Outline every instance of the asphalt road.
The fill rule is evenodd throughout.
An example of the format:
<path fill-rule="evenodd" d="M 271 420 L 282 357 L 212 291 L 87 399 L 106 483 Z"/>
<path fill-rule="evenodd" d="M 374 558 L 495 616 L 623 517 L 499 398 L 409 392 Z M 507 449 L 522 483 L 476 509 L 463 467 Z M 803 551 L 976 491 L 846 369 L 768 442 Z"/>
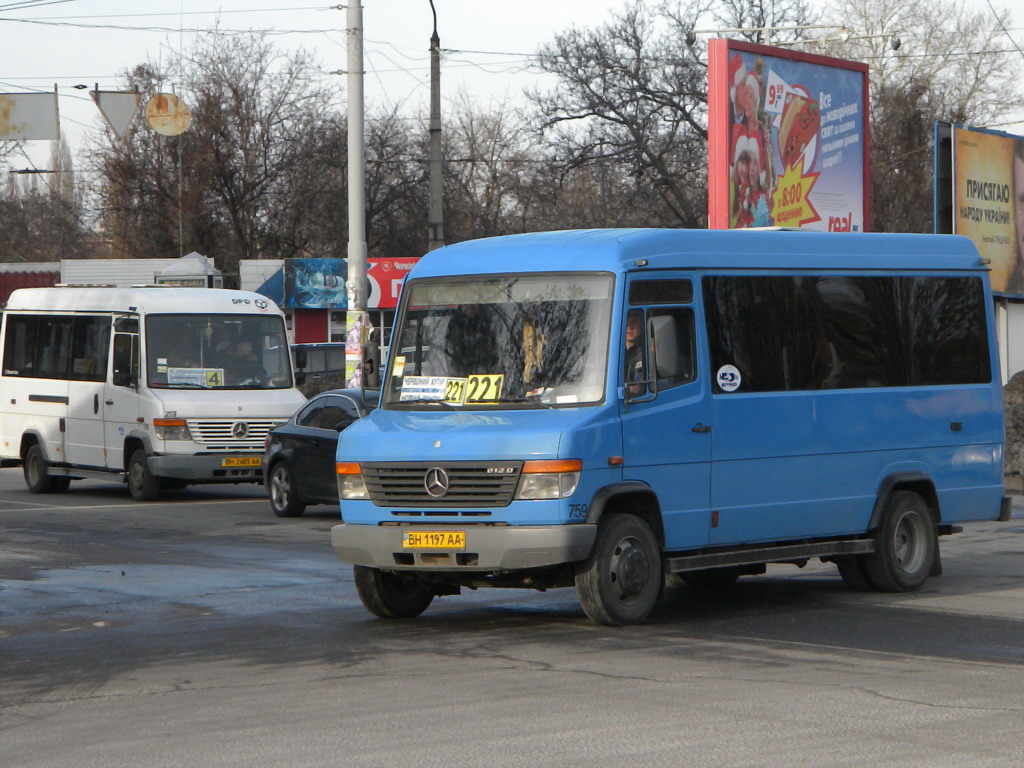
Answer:
<path fill-rule="evenodd" d="M 403 622 L 375 620 L 357 602 L 350 569 L 336 561 L 327 537 L 336 515 L 329 507 L 311 507 L 303 518 L 281 521 L 272 515 L 260 487 L 192 487 L 154 503 L 136 504 L 120 486 L 83 481 L 63 495 L 29 495 L 17 470 L 0 470 L 0 763 L 4 768 L 122 766 L 621 766 L 1020 766 L 1024 759 L 1024 508 L 1008 523 L 975 524 L 941 542 L 945 574 L 914 595 L 847 592 L 833 566 L 777 567 L 717 594 L 677 587 L 645 626 L 617 629 L 588 624 L 572 592 L 481 591 L 437 600 L 420 619 Z"/>

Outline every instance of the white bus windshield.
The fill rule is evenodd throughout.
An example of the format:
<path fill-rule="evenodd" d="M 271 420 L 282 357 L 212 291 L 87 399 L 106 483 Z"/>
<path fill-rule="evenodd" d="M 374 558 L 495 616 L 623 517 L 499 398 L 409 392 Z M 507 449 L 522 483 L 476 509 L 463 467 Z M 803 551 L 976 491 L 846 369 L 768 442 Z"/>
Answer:
<path fill-rule="evenodd" d="M 146 320 L 146 367 L 148 385 L 155 388 L 184 389 L 270 389 L 291 387 L 292 381 L 284 324 L 279 316 L 177 314 L 173 315 L 149 315 Z"/>
<path fill-rule="evenodd" d="M 404 310 L 391 342 L 391 365 L 384 389 L 384 408 L 469 408 L 573 406 L 603 401 L 609 342 L 613 276 L 606 274 L 538 274 L 526 276 L 487 276 L 414 280 L 403 291 Z"/>

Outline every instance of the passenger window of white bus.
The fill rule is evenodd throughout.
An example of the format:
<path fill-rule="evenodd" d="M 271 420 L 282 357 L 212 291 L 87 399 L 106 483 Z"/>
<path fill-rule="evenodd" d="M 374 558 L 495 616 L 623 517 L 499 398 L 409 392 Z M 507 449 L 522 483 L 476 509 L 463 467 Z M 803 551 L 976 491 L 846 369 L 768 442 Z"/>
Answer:
<path fill-rule="evenodd" d="M 107 316 L 76 317 L 74 321 L 72 351 L 72 362 L 69 378 L 74 380 L 89 381 L 105 381 L 111 332 L 111 318 Z"/>

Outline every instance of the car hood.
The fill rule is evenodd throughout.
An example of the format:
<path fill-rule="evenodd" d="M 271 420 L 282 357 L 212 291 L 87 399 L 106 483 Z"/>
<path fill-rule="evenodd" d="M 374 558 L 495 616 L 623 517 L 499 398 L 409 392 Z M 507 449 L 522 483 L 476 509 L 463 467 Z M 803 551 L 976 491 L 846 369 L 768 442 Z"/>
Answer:
<path fill-rule="evenodd" d="M 583 409 L 559 409 L 500 411 L 419 412 L 378 409 L 345 430 L 340 437 L 337 457 L 341 461 L 450 461 L 498 458 L 510 460 L 544 459 L 557 458 L 563 432 L 584 418 Z"/>

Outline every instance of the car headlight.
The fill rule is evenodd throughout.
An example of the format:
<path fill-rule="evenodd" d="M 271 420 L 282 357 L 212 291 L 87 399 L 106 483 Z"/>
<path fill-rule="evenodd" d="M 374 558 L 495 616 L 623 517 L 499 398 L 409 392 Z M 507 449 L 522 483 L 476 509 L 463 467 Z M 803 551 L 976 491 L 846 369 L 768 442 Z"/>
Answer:
<path fill-rule="evenodd" d="M 562 499 L 570 497 L 577 489 L 582 468 L 582 460 L 573 459 L 569 460 L 529 460 L 524 462 L 515 498 L 523 500 Z"/>
<path fill-rule="evenodd" d="M 190 441 L 192 438 L 188 427 L 184 419 L 160 418 L 153 418 L 155 436 L 159 439 L 164 440 Z"/>
<path fill-rule="evenodd" d="M 360 467 L 357 462 L 336 462 L 336 468 L 338 495 L 341 500 L 362 500 L 369 499 L 369 494 L 362 476 Z"/>

